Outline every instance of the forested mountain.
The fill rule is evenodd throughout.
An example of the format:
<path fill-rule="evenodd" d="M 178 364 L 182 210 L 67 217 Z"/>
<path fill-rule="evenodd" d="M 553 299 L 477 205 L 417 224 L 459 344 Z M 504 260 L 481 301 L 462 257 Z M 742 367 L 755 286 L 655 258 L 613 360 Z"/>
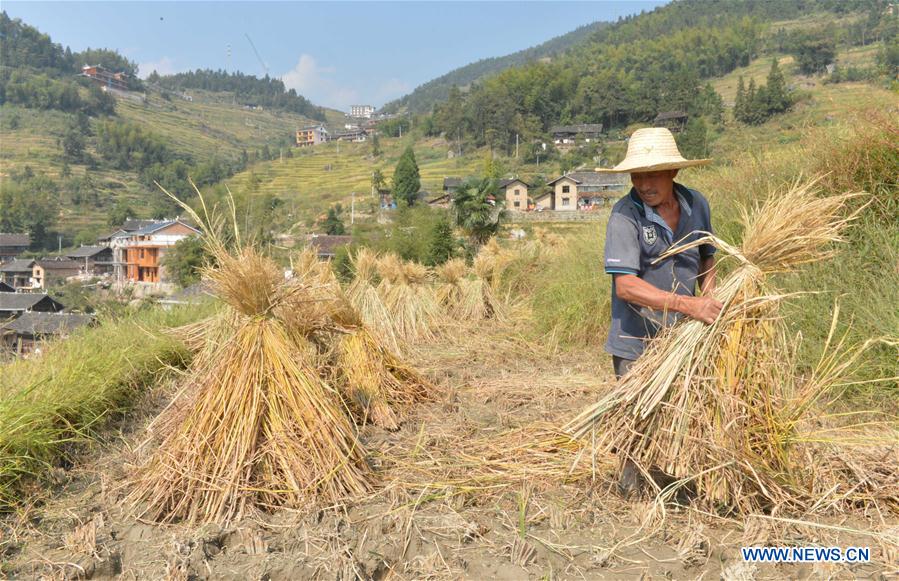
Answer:
<path fill-rule="evenodd" d="M 413 113 L 430 112 L 435 104 L 448 98 L 452 86 L 463 87 L 488 76 L 510 68 L 548 57 L 554 57 L 574 46 L 587 40 L 596 32 L 611 24 L 607 22 L 596 22 L 576 28 L 570 32 L 551 39 L 538 45 L 501 57 L 486 58 L 456 69 L 418 87 L 410 94 L 384 105 L 382 112 L 395 112 L 403 108 Z"/>
<path fill-rule="evenodd" d="M 816 54 L 832 54 L 836 44 L 851 45 L 883 40 L 889 52 L 897 40 L 897 19 L 888 14 L 884 0 L 787 0 L 771 2 L 725 0 L 684 0 L 594 31 L 589 41 L 576 46 L 551 63 L 536 62 L 508 69 L 477 84 L 466 94 L 451 89 L 445 102 L 434 107 L 434 113 L 426 122 L 431 132 L 506 151 L 517 141 L 531 142 L 542 136 L 553 124 L 602 123 L 608 128 L 622 128 L 634 122 L 649 122 L 661 111 L 681 110 L 696 115 L 714 115 L 721 106 L 720 99 L 704 80 L 727 73 L 761 55 L 809 50 Z M 813 29 L 765 31 L 771 21 L 803 17 L 821 13 L 820 25 Z M 834 18 L 850 14 L 857 16 L 851 23 L 835 28 L 827 24 Z"/>
<path fill-rule="evenodd" d="M 273 79 L 267 75 L 262 79 L 241 72 L 231 73 L 221 70 L 214 71 L 206 69 L 186 72 L 173 75 L 161 76 L 154 71 L 146 80 L 166 89 L 174 90 L 197 89 L 215 92 L 231 93 L 239 103 L 256 105 L 293 112 L 314 119 L 325 121 L 325 113 L 323 109 L 314 105 L 293 89 L 286 90 L 284 83 L 279 79 Z"/>

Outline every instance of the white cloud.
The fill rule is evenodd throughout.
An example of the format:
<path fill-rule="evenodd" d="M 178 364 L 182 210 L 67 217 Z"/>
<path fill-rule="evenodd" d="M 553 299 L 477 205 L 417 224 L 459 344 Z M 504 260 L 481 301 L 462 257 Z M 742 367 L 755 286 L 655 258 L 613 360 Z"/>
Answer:
<path fill-rule="evenodd" d="M 314 57 L 308 54 L 302 54 L 294 68 L 282 75 L 281 79 L 288 89 L 292 88 L 315 104 L 346 110 L 353 104 L 358 104 L 359 98 L 358 92 L 353 88 L 339 86 L 331 76 L 336 72 L 336 68 L 319 66 Z"/>
<path fill-rule="evenodd" d="M 175 66 L 175 61 L 168 57 L 163 57 L 157 61 L 154 61 L 138 64 L 138 76 L 142 79 L 146 79 L 154 70 L 160 75 L 169 75 L 181 72 L 179 68 Z"/>

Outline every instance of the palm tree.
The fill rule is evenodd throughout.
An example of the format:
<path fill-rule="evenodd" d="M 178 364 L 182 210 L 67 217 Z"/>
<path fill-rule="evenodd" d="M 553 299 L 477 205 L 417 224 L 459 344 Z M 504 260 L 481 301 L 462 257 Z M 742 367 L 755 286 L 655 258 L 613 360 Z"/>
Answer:
<path fill-rule="evenodd" d="M 497 201 L 498 184 L 493 180 L 486 178 L 481 180 L 474 179 L 466 181 L 454 194 L 453 207 L 456 223 L 466 234 L 474 245 L 482 245 L 497 233 L 503 212 L 501 202 Z"/>

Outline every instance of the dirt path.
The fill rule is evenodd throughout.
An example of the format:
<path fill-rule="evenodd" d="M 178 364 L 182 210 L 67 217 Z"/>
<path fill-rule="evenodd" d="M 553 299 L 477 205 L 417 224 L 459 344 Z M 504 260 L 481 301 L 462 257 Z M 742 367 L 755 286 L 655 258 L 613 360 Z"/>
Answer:
<path fill-rule="evenodd" d="M 4 575 L 16 579 L 455 579 L 821 579 L 885 578 L 899 572 L 899 556 L 873 538 L 829 528 L 787 524 L 761 517 L 733 521 L 690 508 L 662 507 L 647 499 L 624 501 L 614 492 L 612 459 L 593 466 L 569 484 L 523 470 L 532 457 L 523 455 L 512 471 L 491 474 L 477 463 L 473 450 L 494 444 L 496 457 L 511 464 L 516 458 L 508 436 L 537 437 L 538 426 L 557 425 L 609 387 L 610 376 L 607 358 L 594 352 L 543 354 L 526 343 L 498 337 L 469 337 L 463 342 L 449 342 L 423 350 L 416 363 L 442 385 L 441 399 L 418 409 L 395 434 L 367 427 L 364 434 L 382 479 L 373 496 L 338 507 L 319 507 L 302 513 L 282 509 L 225 527 L 160 526 L 135 519 L 121 504 L 127 478 L 139 457 L 133 446 L 142 439 L 145 425 L 164 402 L 166 394 L 157 394 L 126 432 L 61 477 L 65 484 L 46 504 L 3 521 L 0 548 Z M 872 563 L 861 565 L 751 565 L 740 560 L 739 547 L 749 545 L 871 546 Z M 899 523 L 895 515 L 857 515 L 823 523 L 848 530 L 883 531 Z M 556 469 L 550 455 L 546 469 Z"/>

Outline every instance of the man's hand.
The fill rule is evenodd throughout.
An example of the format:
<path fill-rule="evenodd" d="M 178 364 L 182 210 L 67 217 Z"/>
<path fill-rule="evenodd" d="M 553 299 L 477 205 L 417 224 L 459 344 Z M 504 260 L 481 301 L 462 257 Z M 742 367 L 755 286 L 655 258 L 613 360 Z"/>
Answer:
<path fill-rule="evenodd" d="M 683 313 L 690 317 L 708 324 L 712 324 L 717 318 L 723 308 L 723 304 L 719 301 L 709 296 L 701 296 L 697 297 L 684 297 L 686 304 Z"/>

